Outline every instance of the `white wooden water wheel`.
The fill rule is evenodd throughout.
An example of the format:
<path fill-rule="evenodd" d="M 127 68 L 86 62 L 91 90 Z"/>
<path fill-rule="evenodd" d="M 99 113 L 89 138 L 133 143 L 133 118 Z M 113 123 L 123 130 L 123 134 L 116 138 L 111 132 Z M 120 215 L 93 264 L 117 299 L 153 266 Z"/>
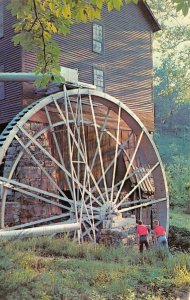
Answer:
<path fill-rule="evenodd" d="M 149 207 L 153 207 L 156 211 L 156 217 L 161 220 L 163 225 L 167 225 L 168 211 L 168 197 L 165 176 L 160 158 L 151 136 L 136 115 L 125 105 L 117 99 L 98 91 L 84 89 L 66 90 L 36 101 L 21 111 L 9 124 L 0 136 L 0 163 L 4 163 L 4 170 L 0 180 L 2 188 L 1 194 L 1 228 L 8 226 L 12 229 L 22 229 L 52 223 L 65 223 L 80 222 L 81 228 L 79 236 L 81 241 L 85 238 L 96 241 L 96 234 L 110 213 L 122 213 L 127 217 L 126 212 L 140 213 L 138 217 L 142 217 L 142 211 Z"/>

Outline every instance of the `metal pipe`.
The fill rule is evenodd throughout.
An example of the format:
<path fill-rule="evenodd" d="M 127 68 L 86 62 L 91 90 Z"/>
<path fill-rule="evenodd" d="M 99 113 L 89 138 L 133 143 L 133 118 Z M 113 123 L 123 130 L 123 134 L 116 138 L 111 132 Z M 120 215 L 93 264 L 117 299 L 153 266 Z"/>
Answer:
<path fill-rule="evenodd" d="M 4 229 L 0 230 L 0 238 L 16 238 L 29 237 L 46 235 L 50 235 L 52 234 L 66 232 L 78 230 L 80 229 L 80 224 L 78 223 L 69 223 L 71 224 L 67 224 L 49 225 L 43 226 L 25 229 L 17 230 L 11 230 L 11 228 L 6 230 Z"/>
<path fill-rule="evenodd" d="M 3 81 L 22 82 L 26 81 L 24 82 L 35 81 L 37 79 L 41 78 L 42 76 L 41 74 L 37 75 L 36 74 L 31 72 L 32 73 L 26 73 L 22 72 L 18 73 L 0 72 L 0 81 Z"/>
<path fill-rule="evenodd" d="M 10 72 L 0 72 L 0 82 L 34 82 L 35 80 L 39 79 L 44 75 L 40 74 L 36 74 L 31 72 L 27 73 L 23 72 L 16 73 Z M 96 89 L 96 86 L 92 84 L 89 84 L 84 82 L 76 81 L 70 81 L 72 80 L 68 77 L 67 79 L 67 74 L 63 74 L 64 77 L 66 82 L 63 81 L 64 84 L 65 82 L 67 86 L 84 88 L 95 89 Z"/>

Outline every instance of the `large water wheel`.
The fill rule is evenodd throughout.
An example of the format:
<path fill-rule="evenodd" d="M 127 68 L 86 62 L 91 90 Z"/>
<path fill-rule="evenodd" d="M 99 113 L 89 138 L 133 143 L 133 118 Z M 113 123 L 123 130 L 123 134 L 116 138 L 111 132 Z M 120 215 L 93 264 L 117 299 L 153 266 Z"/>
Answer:
<path fill-rule="evenodd" d="M 163 225 L 167 225 L 168 207 L 168 199 L 165 175 L 159 155 L 151 136 L 136 115 L 120 101 L 104 93 L 92 90 L 81 89 L 65 91 L 66 90 L 39 100 L 24 108 L 9 124 L 0 137 L 0 163 L 4 163 L 4 170 L 0 180 L 2 186 L 1 223 L 2 228 L 8 226 L 13 229 L 20 229 L 52 223 L 66 223 L 79 222 L 81 227 L 79 236 L 81 240 L 85 238 L 95 241 L 98 230 L 111 213 L 123 213 L 127 217 L 132 211 L 138 217 L 143 217 L 143 212 L 148 207 L 154 208 L 154 213 Z"/>

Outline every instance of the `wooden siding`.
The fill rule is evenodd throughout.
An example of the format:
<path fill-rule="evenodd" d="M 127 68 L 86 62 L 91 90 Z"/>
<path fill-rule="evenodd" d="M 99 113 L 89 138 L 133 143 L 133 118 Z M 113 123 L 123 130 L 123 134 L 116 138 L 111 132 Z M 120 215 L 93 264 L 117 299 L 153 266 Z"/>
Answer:
<path fill-rule="evenodd" d="M 104 31 L 104 50 L 102 54 L 94 53 L 92 47 L 92 24 L 78 24 L 73 27 L 70 34 L 66 37 L 55 37 L 62 51 L 61 60 L 61 65 L 70 68 L 78 68 L 79 72 L 79 80 L 88 83 L 94 83 L 93 72 L 93 68 L 104 70 L 105 78 L 105 92 L 117 98 L 123 102 L 138 115 L 150 131 L 153 131 L 154 125 L 154 110 L 152 88 L 152 42 L 151 37 L 153 29 L 149 19 L 145 15 L 143 9 L 133 4 L 122 7 L 121 11 L 115 11 L 109 12 L 104 8 L 102 20 L 96 23 L 102 24 Z M 24 60 L 23 70 L 27 72 L 32 70 L 35 63 L 35 59 L 31 53 L 25 53 Z M 29 98 L 28 93 L 30 91 L 25 89 L 25 98 Z"/>
<path fill-rule="evenodd" d="M 11 40 L 13 35 L 13 31 L 12 27 L 15 22 L 15 20 L 5 8 L 8 2 L 7 0 L 3 0 L 4 10 L 4 21 L 3 25 L 4 29 L 4 34 L 2 38 L 0 38 L 0 65 L 4 67 L 4 72 L 21 72 L 21 47 L 14 47 L 14 46 Z M 0 100 L 0 124 L 9 122 L 22 108 L 21 97 L 22 99 L 22 83 L 17 83 L 9 82 L 5 83 L 4 92 L 5 93 L 4 98 Z"/>
<path fill-rule="evenodd" d="M 3 4 L 4 3 L 0 2 L 0 38 L 2 38 L 4 34 L 4 9 Z"/>
<path fill-rule="evenodd" d="M 0 82 L 0 101 L 5 99 L 5 83 L 4 82 Z M 4 65 L 0 65 L 0 72 L 4 72 Z"/>
<path fill-rule="evenodd" d="M 151 36 L 154 29 L 153 23 L 151 17 L 147 17 L 147 11 L 142 4 L 138 7 L 133 4 L 122 7 L 121 11 L 113 11 L 110 13 L 104 8 L 102 21 L 98 22 L 103 25 L 104 31 L 104 50 L 101 55 L 92 51 L 92 24 L 83 24 L 73 26 L 70 35 L 66 37 L 55 37 L 62 49 L 61 64 L 66 67 L 79 69 L 79 80 L 85 82 L 90 83 L 94 83 L 93 72 L 93 68 L 99 68 L 104 70 L 105 74 L 105 92 L 114 96 L 125 103 L 138 115 L 150 131 L 153 131 L 154 115 L 152 89 L 152 61 Z M 31 53 L 24 53 L 22 58 L 20 47 L 14 47 L 11 41 L 13 33 L 12 26 L 15 21 L 5 9 L 4 24 L 4 36 L 0 40 L 0 65 L 4 65 L 4 70 L 8 72 L 32 71 L 35 65 L 35 56 Z M 36 98 L 32 84 L 9 83 L 5 83 L 5 99 L 0 101 L 0 123 L 7 123 L 21 108 L 21 98 L 24 97 L 23 104 L 27 103 L 27 100 Z M 3 0 L 4 6 L 9 1 Z M 24 90 L 24 94 L 22 94 L 22 85 Z"/>

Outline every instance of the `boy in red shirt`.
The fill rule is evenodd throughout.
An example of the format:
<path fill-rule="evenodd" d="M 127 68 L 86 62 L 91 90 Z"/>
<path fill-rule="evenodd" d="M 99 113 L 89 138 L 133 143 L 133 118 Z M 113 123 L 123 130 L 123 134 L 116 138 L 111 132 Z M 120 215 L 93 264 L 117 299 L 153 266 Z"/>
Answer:
<path fill-rule="evenodd" d="M 143 245 L 147 246 L 146 247 L 146 249 L 149 249 L 149 244 L 148 233 L 149 235 L 148 229 L 146 225 L 144 225 L 142 221 L 138 221 L 138 225 L 136 231 L 136 232 L 139 237 L 139 250 L 142 254 L 143 250 Z"/>
<path fill-rule="evenodd" d="M 164 227 L 160 225 L 159 221 L 155 220 L 157 221 L 154 221 L 154 231 L 153 229 L 154 234 L 156 237 L 158 246 L 161 247 L 165 247 L 167 250 L 168 253 L 168 244 L 166 236 L 166 232 Z"/>

